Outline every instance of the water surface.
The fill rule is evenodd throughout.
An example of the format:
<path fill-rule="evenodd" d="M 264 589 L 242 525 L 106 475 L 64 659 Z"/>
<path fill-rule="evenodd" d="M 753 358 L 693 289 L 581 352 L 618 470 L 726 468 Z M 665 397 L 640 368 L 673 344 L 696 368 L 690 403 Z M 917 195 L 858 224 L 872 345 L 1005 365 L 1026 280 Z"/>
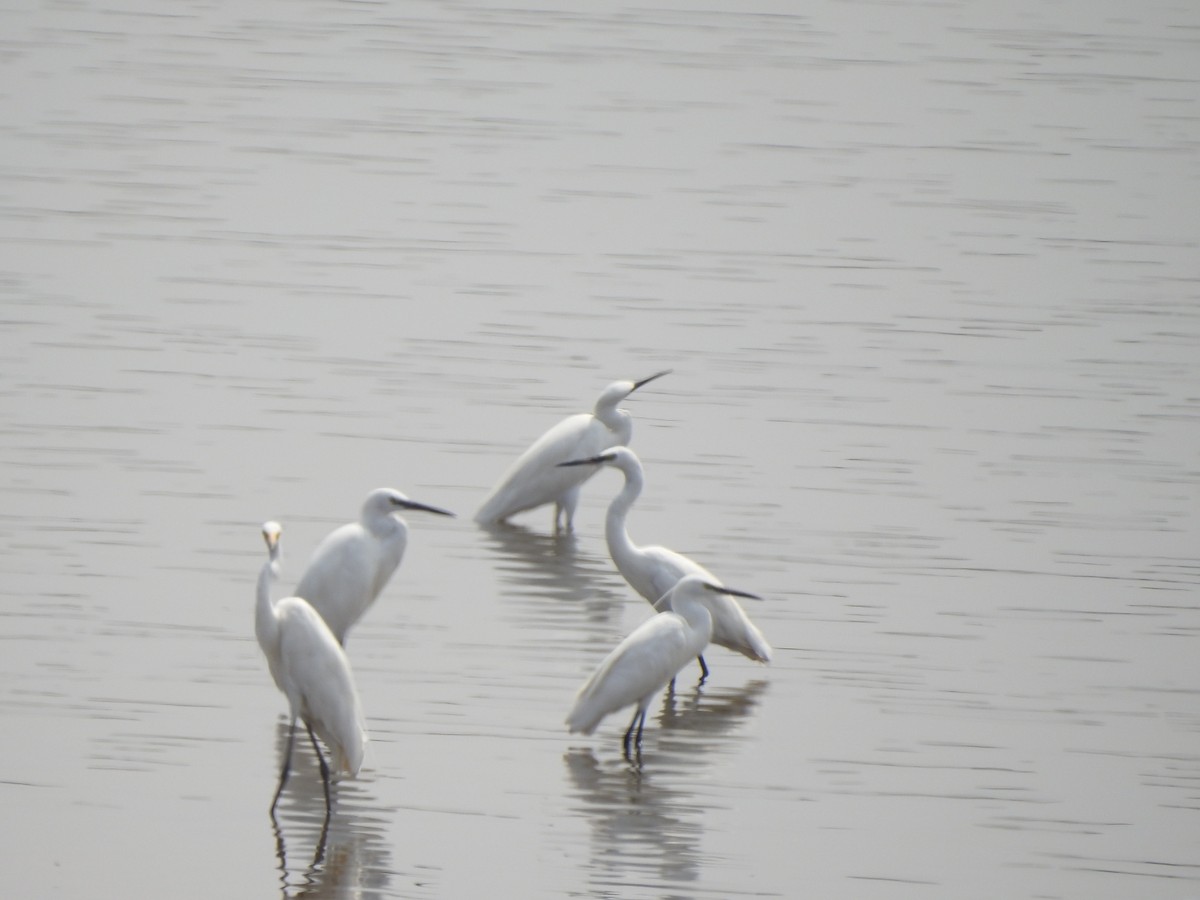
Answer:
<path fill-rule="evenodd" d="M 5 895 L 15 896 L 712 897 L 1194 897 L 1200 890 L 1200 696 L 1197 692 L 1200 324 L 1197 271 L 1199 19 L 1188 4 L 825 2 L 807 5 L 501 7 L 485 4 L 192 3 L 172 10 L 134 0 L 123 5 L 25 6 L 4 12 L 2 260 L 0 610 Z M 470 515 L 514 455 L 560 417 L 587 409 L 608 381 L 675 369 L 628 400 L 648 485 L 629 522 L 633 540 L 686 551 L 729 583 L 767 597 L 750 611 L 776 650 L 766 668 L 714 647 L 703 687 L 690 671 L 651 710 L 640 771 L 621 758 L 622 714 L 585 739 L 561 726 L 577 685 L 649 611 L 610 566 L 602 516 L 620 475 L 602 471 L 585 491 L 574 536 L 552 536 L 548 509 L 496 530 L 477 529 Z M 405 564 L 348 644 L 373 739 L 361 778 L 339 785 L 337 813 L 324 835 L 316 767 L 302 750 L 275 829 L 266 815 L 284 739 L 283 705 L 252 637 L 253 584 L 264 557 L 257 524 L 281 519 L 288 586 L 319 539 L 383 484 L 460 513 L 458 520 L 413 514 Z"/>

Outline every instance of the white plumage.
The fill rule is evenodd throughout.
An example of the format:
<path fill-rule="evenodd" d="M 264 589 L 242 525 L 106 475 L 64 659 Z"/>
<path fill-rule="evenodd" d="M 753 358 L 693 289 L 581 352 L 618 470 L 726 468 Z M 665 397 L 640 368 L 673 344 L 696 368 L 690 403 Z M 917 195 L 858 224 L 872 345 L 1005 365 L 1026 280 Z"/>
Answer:
<path fill-rule="evenodd" d="M 663 599 L 664 609 L 638 627 L 609 654 L 579 690 L 566 722 L 570 732 L 592 733 L 607 715 L 632 704 L 636 709 L 623 741 L 626 756 L 630 756 L 631 744 L 640 745 L 647 708 L 655 695 L 667 685 L 682 667 L 702 653 L 711 636 L 712 620 L 707 606 L 709 594 L 755 596 L 706 581 L 702 576 L 693 574 L 680 579 Z"/>
<path fill-rule="evenodd" d="M 325 743 L 333 756 L 334 770 L 356 775 L 361 767 L 367 738 L 362 711 L 347 656 L 326 623 L 307 601 L 295 596 L 271 602 L 270 591 L 279 574 L 279 540 L 282 530 L 276 522 L 267 522 L 262 529 L 269 556 L 260 573 L 257 588 L 255 633 L 275 683 L 288 699 L 291 721 L 288 742 L 279 783 L 271 808 L 272 814 L 288 777 L 296 720 L 301 720 L 306 726 L 321 766 L 329 814 L 329 771 L 313 733 Z"/>
<path fill-rule="evenodd" d="M 403 494 L 391 488 L 379 488 L 370 493 L 363 504 L 360 521 L 346 524 L 329 533 L 318 546 L 295 589 L 296 596 L 303 597 L 317 610 L 339 642 L 344 644 L 348 631 L 376 600 L 401 562 L 406 548 L 408 529 L 406 522 L 395 513 L 399 509 L 409 509 L 453 516 L 449 511 L 410 500 Z"/>
<path fill-rule="evenodd" d="M 554 503 L 554 530 L 571 530 L 582 484 L 595 472 L 560 468 L 559 463 L 597 454 L 609 446 L 628 444 L 632 433 L 632 419 L 628 412 L 618 408 L 618 404 L 643 385 L 666 374 L 668 370 L 639 381 L 620 381 L 610 384 L 597 400 L 593 412 L 570 416 L 549 429 L 516 459 L 489 494 L 474 517 L 478 524 L 492 524 L 501 522 L 518 513 Z"/>
<path fill-rule="evenodd" d="M 585 467 L 605 465 L 621 470 L 625 478 L 623 487 L 607 510 L 605 533 L 609 552 L 618 570 L 634 590 L 658 609 L 664 609 L 665 595 L 685 575 L 698 575 L 714 586 L 722 584 L 713 574 L 690 558 L 662 546 L 638 546 L 630 539 L 626 525 L 628 513 L 644 487 L 644 471 L 636 454 L 627 447 L 617 445 L 592 458 L 570 461 L 565 467 Z M 771 659 L 771 647 L 763 635 L 732 596 L 711 591 L 703 600 L 712 618 L 711 642 L 743 654 L 752 660 L 767 662 Z M 705 677 L 707 668 L 701 655 L 699 659 Z"/>

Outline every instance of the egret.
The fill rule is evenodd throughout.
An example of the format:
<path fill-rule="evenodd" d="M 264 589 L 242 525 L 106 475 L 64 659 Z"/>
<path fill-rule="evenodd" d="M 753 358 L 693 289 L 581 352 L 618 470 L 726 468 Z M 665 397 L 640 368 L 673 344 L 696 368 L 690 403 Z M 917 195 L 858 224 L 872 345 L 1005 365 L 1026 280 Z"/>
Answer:
<path fill-rule="evenodd" d="M 450 511 L 411 500 L 397 490 L 380 487 L 370 493 L 363 504 L 360 521 L 346 524 L 332 531 L 317 547 L 295 590 L 296 595 L 304 598 L 319 612 L 340 644 L 344 644 L 347 632 L 362 616 L 379 595 L 401 562 L 407 543 L 408 524 L 395 513 L 401 509 L 417 510 L 448 516 L 455 515 Z"/>
<path fill-rule="evenodd" d="M 636 704 L 634 714 L 623 740 L 626 759 L 631 757 L 631 745 L 640 748 L 646 712 L 652 699 L 688 661 L 700 655 L 711 638 L 713 620 L 709 611 L 708 595 L 732 595 L 757 599 L 755 595 L 729 588 L 697 574 L 689 574 L 679 580 L 663 599 L 666 608 L 642 624 L 611 651 L 580 689 L 566 721 L 570 732 L 592 733 L 604 717 L 631 704 Z"/>
<path fill-rule="evenodd" d="M 619 469 L 624 475 L 625 484 L 608 508 L 605 529 L 607 546 L 616 567 L 633 589 L 658 609 L 665 609 L 665 594 L 684 576 L 695 573 L 716 586 L 721 583 L 712 573 L 686 556 L 661 546 L 638 546 L 630 539 L 626 526 L 627 514 L 644 487 L 644 472 L 636 453 L 623 446 L 617 446 L 591 458 L 573 460 L 560 464 L 567 467 L 597 466 L 606 465 Z M 755 661 L 768 662 L 771 656 L 771 646 L 734 598 L 719 593 L 710 595 L 706 603 L 712 617 L 711 642 L 738 652 Z M 702 682 L 708 675 L 708 668 L 703 656 L 698 655 Z"/>
<path fill-rule="evenodd" d="M 593 412 L 574 415 L 563 420 L 546 432 L 521 454 L 495 486 L 476 514 L 475 521 L 480 524 L 496 524 L 518 513 L 550 503 L 554 504 L 554 531 L 571 531 L 582 484 L 595 473 L 585 470 L 565 471 L 557 467 L 561 462 L 594 455 L 611 446 L 628 444 L 632 433 L 632 417 L 617 405 L 637 389 L 671 371 L 666 369 L 640 381 L 617 381 L 607 387 L 596 402 Z"/>
<path fill-rule="evenodd" d="M 288 699 L 291 721 L 280 779 L 270 809 L 272 818 L 289 775 L 297 719 L 302 719 L 319 762 L 325 792 L 326 820 L 331 813 L 330 770 L 317 742 L 318 735 L 333 754 L 334 769 L 356 776 L 361 766 L 367 738 L 361 709 L 348 659 L 333 633 L 313 607 L 301 597 L 288 597 L 272 603 L 270 591 L 279 574 L 279 542 L 282 528 L 275 522 L 266 522 L 261 529 L 268 548 L 268 558 L 258 577 L 255 633 L 276 685 Z"/>

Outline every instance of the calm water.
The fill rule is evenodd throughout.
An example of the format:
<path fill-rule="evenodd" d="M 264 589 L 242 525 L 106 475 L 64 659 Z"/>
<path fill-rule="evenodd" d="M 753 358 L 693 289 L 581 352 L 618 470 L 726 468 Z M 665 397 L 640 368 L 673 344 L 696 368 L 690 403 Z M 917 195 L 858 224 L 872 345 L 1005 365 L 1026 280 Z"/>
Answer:
<path fill-rule="evenodd" d="M 0 551 L 2 894 L 14 897 L 596 897 L 1093 898 L 1200 897 L 1200 525 L 1200 14 L 1190 2 L 864 3 L 657 5 L 572 4 L 572 12 L 474 3 L 129 3 L 21 3 L 0 12 L 5 89 L 0 98 L 2 355 Z M 714 647 L 706 685 L 687 679 L 652 707 L 640 773 L 620 758 L 621 714 L 587 739 L 560 725 L 579 682 L 649 612 L 614 572 L 602 541 L 603 511 L 620 478 L 604 471 L 586 491 L 573 538 L 553 538 L 545 509 L 497 532 L 477 529 L 469 516 L 515 453 L 562 416 L 587 409 L 607 382 L 675 369 L 629 401 L 648 486 L 629 523 L 634 539 L 687 551 L 729 583 L 767 596 L 750 611 L 777 651 L 766 668 Z M 257 524 L 280 518 L 289 587 L 318 540 L 382 484 L 460 512 L 459 520 L 413 514 L 405 564 L 348 644 L 373 737 L 363 775 L 340 786 L 338 815 L 321 841 L 321 794 L 311 754 L 301 754 L 276 832 L 268 819 L 285 711 L 253 639 L 253 584 L 264 555 Z"/>

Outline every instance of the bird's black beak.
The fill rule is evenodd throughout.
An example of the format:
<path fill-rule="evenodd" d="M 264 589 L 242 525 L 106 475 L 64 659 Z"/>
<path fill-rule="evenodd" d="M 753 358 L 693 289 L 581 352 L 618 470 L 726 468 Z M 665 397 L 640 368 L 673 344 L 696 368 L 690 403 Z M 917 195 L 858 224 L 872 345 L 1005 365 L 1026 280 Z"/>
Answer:
<path fill-rule="evenodd" d="M 711 591 L 754 600 L 763 600 L 764 598 L 758 595 L 724 586 L 718 586 L 705 582 L 704 587 Z"/>
<path fill-rule="evenodd" d="M 602 455 L 595 457 L 568 461 L 557 464 L 558 467 L 578 466 L 592 464 L 601 464 L 607 460 L 607 457 Z"/>
<path fill-rule="evenodd" d="M 401 507 L 406 509 L 423 511 L 427 512 L 451 517 L 455 517 L 456 514 L 448 510 L 414 501 L 407 500 L 397 502 Z"/>
<path fill-rule="evenodd" d="M 635 391 L 646 384 L 665 375 L 669 374 L 674 370 L 668 369 L 659 372 L 639 381 L 635 382 L 631 391 Z"/>

